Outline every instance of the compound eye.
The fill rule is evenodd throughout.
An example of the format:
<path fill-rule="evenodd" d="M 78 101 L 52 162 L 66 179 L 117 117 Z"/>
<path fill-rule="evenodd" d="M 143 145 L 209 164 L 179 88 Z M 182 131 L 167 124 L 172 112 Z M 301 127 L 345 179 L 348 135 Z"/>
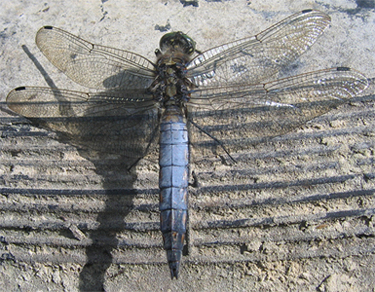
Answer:
<path fill-rule="evenodd" d="M 160 43 L 160 48 L 162 52 L 164 52 L 168 50 L 178 50 L 186 54 L 190 55 L 194 53 L 195 49 L 195 42 L 190 37 L 185 34 L 181 32 L 172 32 L 167 34 L 166 34 L 161 38 Z"/>
<path fill-rule="evenodd" d="M 196 44 L 194 40 L 187 35 L 182 33 L 181 37 L 185 40 L 185 47 L 184 45 L 185 50 L 184 52 L 190 55 L 194 53 Z"/>

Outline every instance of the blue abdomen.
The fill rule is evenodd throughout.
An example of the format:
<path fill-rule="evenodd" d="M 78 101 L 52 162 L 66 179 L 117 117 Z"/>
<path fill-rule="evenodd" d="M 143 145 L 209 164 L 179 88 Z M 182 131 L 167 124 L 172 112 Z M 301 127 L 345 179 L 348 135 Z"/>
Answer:
<path fill-rule="evenodd" d="M 173 105 L 166 108 L 163 114 L 160 129 L 160 160 L 159 158 L 160 172 L 159 184 L 160 192 L 160 203 L 159 208 L 161 212 L 161 229 L 164 241 L 164 249 L 166 250 L 172 278 L 178 277 L 179 268 L 186 230 L 188 199 L 189 161 L 188 134 L 186 124 L 180 108 Z"/>

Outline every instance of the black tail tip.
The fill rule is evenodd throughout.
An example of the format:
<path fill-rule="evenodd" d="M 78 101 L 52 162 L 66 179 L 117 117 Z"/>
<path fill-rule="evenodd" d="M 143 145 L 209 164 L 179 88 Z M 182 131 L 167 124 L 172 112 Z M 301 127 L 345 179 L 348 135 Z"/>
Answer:
<path fill-rule="evenodd" d="M 169 265 L 171 274 L 171 278 L 173 281 L 174 277 L 177 281 L 179 274 L 179 270 L 180 262 L 178 261 L 176 262 L 169 262 Z"/>

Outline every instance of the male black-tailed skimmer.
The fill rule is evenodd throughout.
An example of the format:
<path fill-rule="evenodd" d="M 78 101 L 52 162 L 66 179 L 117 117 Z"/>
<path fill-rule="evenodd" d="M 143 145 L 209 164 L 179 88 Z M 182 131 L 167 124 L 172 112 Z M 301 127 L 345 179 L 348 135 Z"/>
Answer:
<path fill-rule="evenodd" d="M 266 82 L 283 68 L 291 63 L 311 46 L 330 23 L 330 17 L 322 12 L 311 10 L 304 10 L 285 19 L 253 37 L 245 38 L 201 52 L 195 50 L 195 42 L 183 32 L 174 32 L 164 35 L 160 42 L 160 50 L 156 50 L 156 64 L 133 52 L 93 44 L 55 27 L 45 26 L 38 31 L 36 38 L 37 45 L 49 61 L 75 82 L 97 91 L 89 92 L 80 92 L 62 89 L 38 87 L 20 87 L 11 91 L 7 98 L 8 107 L 20 115 L 37 120 L 42 126 L 65 135 L 75 144 L 90 147 L 105 152 L 118 153 L 129 158 L 126 167 L 130 167 L 147 154 L 155 142 L 159 141 L 160 189 L 160 224 L 172 278 L 178 278 L 187 220 L 190 145 L 199 152 L 221 148 L 232 160 L 231 153 L 245 149 L 254 143 L 254 139 L 270 138 L 286 133 L 352 98 L 368 86 L 368 81 L 362 74 L 347 67 L 340 67 L 317 71 L 274 81 Z"/>

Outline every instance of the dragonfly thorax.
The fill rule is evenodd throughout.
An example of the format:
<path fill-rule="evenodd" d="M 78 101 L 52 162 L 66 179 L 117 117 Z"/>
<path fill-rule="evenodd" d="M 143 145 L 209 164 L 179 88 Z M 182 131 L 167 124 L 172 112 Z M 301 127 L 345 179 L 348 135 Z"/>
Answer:
<path fill-rule="evenodd" d="M 156 66 L 157 75 L 154 81 L 148 89 L 153 93 L 155 100 L 159 101 L 164 107 L 171 104 L 171 103 L 181 107 L 190 99 L 190 90 L 193 85 L 190 80 L 186 77 L 187 69 L 187 65 L 191 59 L 192 54 L 195 52 L 195 42 L 187 35 L 181 32 L 171 32 L 163 36 L 160 41 L 160 51 L 158 48 L 155 52 L 158 59 Z"/>
<path fill-rule="evenodd" d="M 155 80 L 150 87 L 150 90 L 153 94 L 156 100 L 162 103 L 163 107 L 172 104 L 182 107 L 190 98 L 190 89 L 192 86 L 191 82 L 186 77 L 187 70 L 186 67 L 187 60 L 183 59 L 185 55 L 180 52 L 169 52 L 161 55 L 158 60 L 156 69 L 157 73 Z"/>

